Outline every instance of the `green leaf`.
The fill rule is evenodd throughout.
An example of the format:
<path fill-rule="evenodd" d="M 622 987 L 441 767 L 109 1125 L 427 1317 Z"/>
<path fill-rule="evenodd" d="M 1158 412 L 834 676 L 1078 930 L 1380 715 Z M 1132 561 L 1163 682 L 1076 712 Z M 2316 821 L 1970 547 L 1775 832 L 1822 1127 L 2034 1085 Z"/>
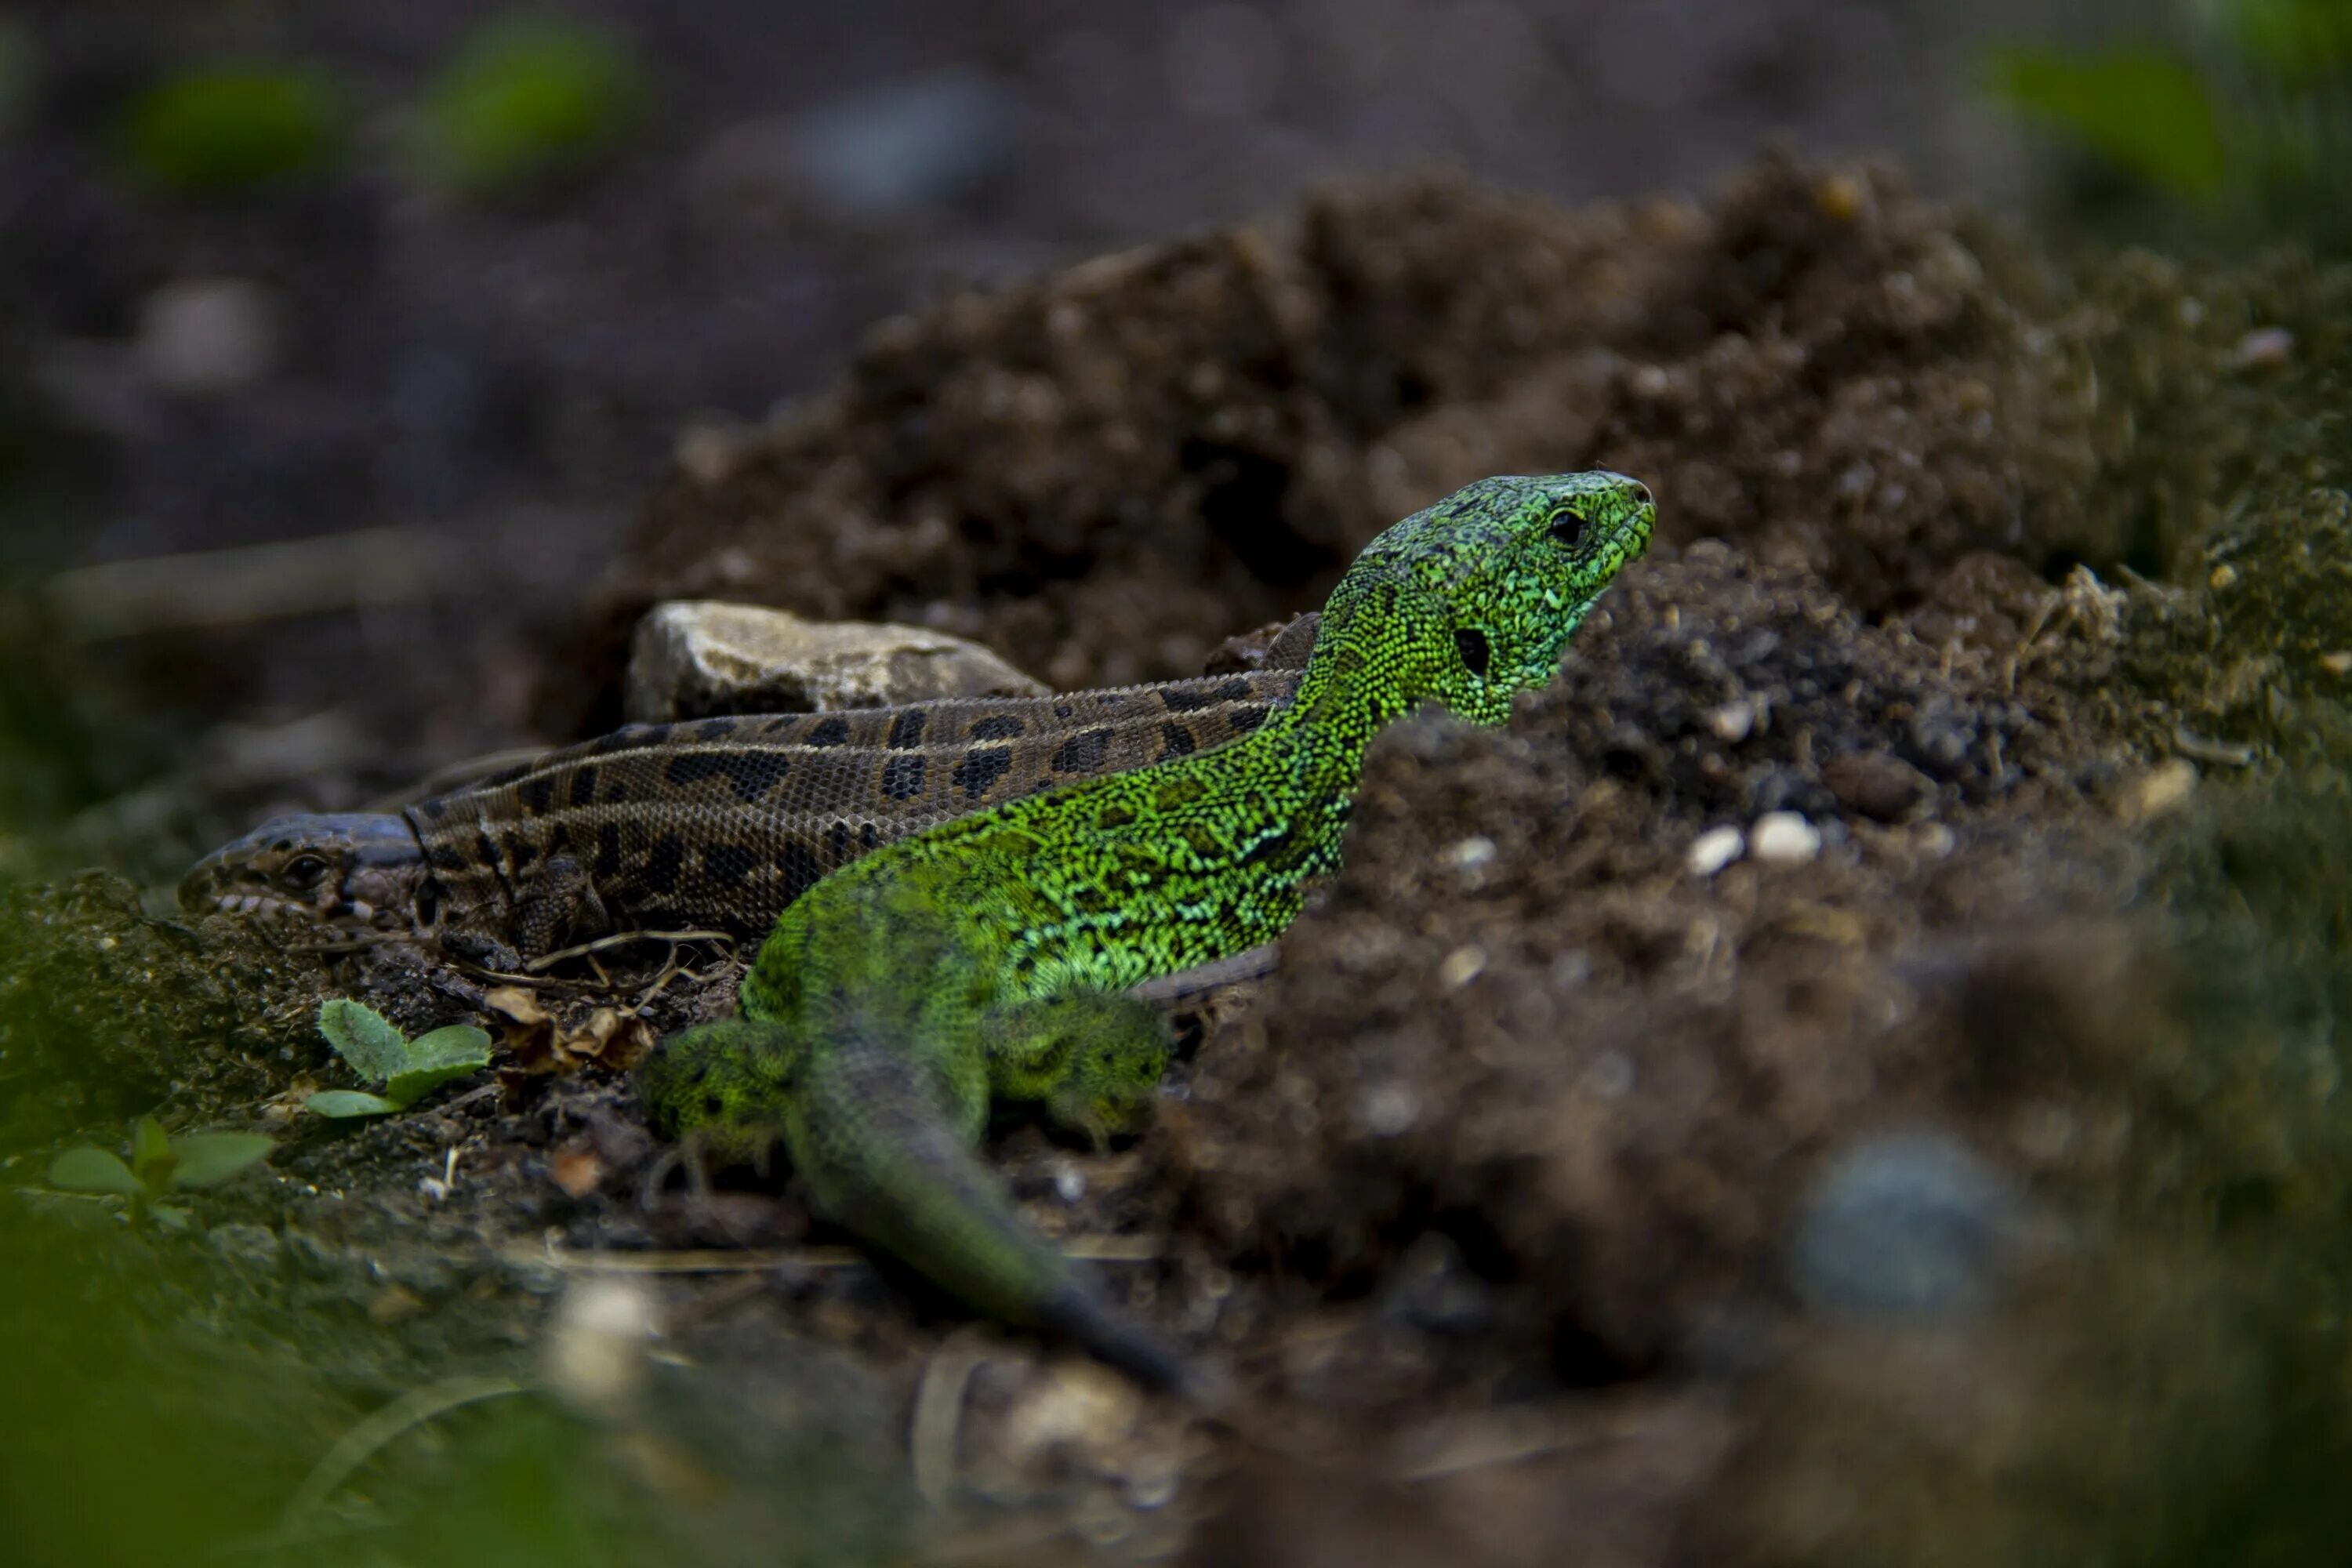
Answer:
<path fill-rule="evenodd" d="M 2154 49 L 2124 47 L 2083 54 L 2032 44 L 1992 48 L 1984 58 L 1990 92 L 2020 112 L 2103 156 L 2147 182 L 2189 196 L 2216 192 L 2228 174 L 2227 159 L 2212 96 L 2204 79 L 2187 63 Z"/>
<path fill-rule="evenodd" d="M 110 1194 L 131 1197 L 139 1196 L 142 1190 L 129 1166 L 116 1155 L 92 1146 L 84 1145 L 65 1151 L 53 1162 L 47 1175 L 50 1186 L 65 1191 Z"/>
<path fill-rule="evenodd" d="M 119 128 L 121 149 L 131 171 L 149 184 L 202 195 L 275 184 L 320 171 L 331 163 L 347 118 L 343 94 L 331 79 L 299 68 L 241 67 L 188 72 L 147 90 L 133 102 Z"/>
<path fill-rule="evenodd" d="M 405 1066 L 411 1069 L 463 1065 L 469 1069 L 487 1065 L 490 1055 L 490 1037 L 487 1032 L 471 1025 L 443 1026 L 408 1043 Z"/>
<path fill-rule="evenodd" d="M 326 1090 L 310 1096 L 304 1103 L 307 1110 L 324 1117 L 339 1119 L 390 1114 L 404 1109 L 398 1102 L 373 1094 L 348 1090 Z"/>
<path fill-rule="evenodd" d="M 226 1181 L 268 1157 L 276 1145 L 271 1138 L 257 1134 L 226 1132 L 186 1134 L 173 1142 L 180 1162 L 172 1175 L 173 1185 L 188 1189 L 208 1187 Z"/>
<path fill-rule="evenodd" d="M 177 1231 L 191 1229 L 192 1220 L 187 1211 L 182 1208 L 157 1204 L 149 1205 L 145 1211 L 149 1218 L 167 1229 Z"/>
<path fill-rule="evenodd" d="M 403 1109 L 409 1106 L 437 1087 L 478 1071 L 483 1064 L 478 1062 L 421 1068 L 394 1075 L 386 1087 L 386 1095 Z"/>
<path fill-rule="evenodd" d="M 559 20 L 522 16 L 493 19 L 469 37 L 418 103 L 416 145 L 423 173 L 440 184 L 485 194 L 547 174 L 590 164 L 610 153 L 640 122 L 650 96 L 643 68 L 617 38 L 601 30 Z"/>
<path fill-rule="evenodd" d="M 318 1021 L 319 1031 L 343 1059 L 363 1079 L 381 1081 L 407 1066 L 409 1047 L 397 1028 L 374 1010 L 352 999 L 333 998 L 321 1003 Z"/>
<path fill-rule="evenodd" d="M 134 1125 L 130 1167 L 142 1187 L 150 1193 L 163 1191 L 177 1160 L 167 1135 L 158 1121 L 151 1114 L 140 1118 Z"/>
<path fill-rule="evenodd" d="M 2232 44 L 2242 59 L 2267 73 L 2294 85 L 2317 87 L 2327 85 L 2352 58 L 2352 10 L 2340 0 L 2206 0 L 2200 7 L 2205 20 Z"/>

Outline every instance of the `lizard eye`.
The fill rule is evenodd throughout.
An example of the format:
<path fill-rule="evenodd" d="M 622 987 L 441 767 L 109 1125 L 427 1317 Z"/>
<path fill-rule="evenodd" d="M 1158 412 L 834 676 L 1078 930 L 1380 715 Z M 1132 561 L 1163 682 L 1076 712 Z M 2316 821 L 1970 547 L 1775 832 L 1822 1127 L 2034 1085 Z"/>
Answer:
<path fill-rule="evenodd" d="M 1489 641 L 1483 632 L 1475 628 L 1456 628 L 1454 638 L 1458 653 L 1464 664 L 1472 675 L 1482 678 L 1487 673 L 1491 654 Z"/>
<path fill-rule="evenodd" d="M 313 888 L 324 879 L 330 867 L 324 857 L 312 853 L 304 853 L 295 857 L 287 863 L 281 873 L 283 879 L 289 884 L 304 888 Z"/>
<path fill-rule="evenodd" d="M 1572 547 L 1579 542 L 1587 525 L 1587 518 L 1572 509 L 1563 508 L 1552 513 L 1549 522 L 1549 531 L 1554 540 L 1564 546 Z"/>

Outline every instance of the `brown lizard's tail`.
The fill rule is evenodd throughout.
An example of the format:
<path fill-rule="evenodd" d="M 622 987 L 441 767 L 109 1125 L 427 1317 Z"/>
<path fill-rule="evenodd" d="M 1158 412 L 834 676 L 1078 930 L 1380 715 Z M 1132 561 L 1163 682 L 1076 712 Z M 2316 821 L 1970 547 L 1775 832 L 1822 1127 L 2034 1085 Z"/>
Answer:
<path fill-rule="evenodd" d="M 1214 1386 L 1155 1336 L 1116 1312 L 1087 1275 L 1030 1229 L 952 1124 L 921 1067 L 898 1051 L 850 1040 L 832 1043 L 805 1064 L 804 1092 L 787 1124 L 792 1156 L 827 1215 L 889 1251 L 967 1302 L 1006 1322 L 1064 1336 L 1099 1359 L 1149 1384 L 1199 1398 L 1214 1398 Z"/>

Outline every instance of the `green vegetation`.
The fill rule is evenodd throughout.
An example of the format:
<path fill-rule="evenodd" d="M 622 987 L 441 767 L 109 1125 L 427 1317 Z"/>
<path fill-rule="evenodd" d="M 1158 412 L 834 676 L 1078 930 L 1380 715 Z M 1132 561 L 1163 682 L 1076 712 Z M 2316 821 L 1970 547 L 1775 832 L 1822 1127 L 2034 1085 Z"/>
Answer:
<path fill-rule="evenodd" d="M 131 103 L 120 128 L 121 154 L 132 175 L 147 184 L 184 194 L 219 195 L 284 183 L 330 167 L 341 148 L 347 110 L 338 84 L 321 72 L 298 67 L 253 66 L 208 68 L 176 76 L 149 89 Z"/>
<path fill-rule="evenodd" d="M 274 1141 L 260 1134 L 225 1132 L 184 1133 L 173 1139 L 152 1115 L 142 1117 L 134 1126 L 127 1161 L 110 1152 L 88 1144 L 69 1149 L 56 1157 L 47 1175 L 50 1185 L 63 1191 L 122 1196 L 130 1202 L 134 1217 L 151 1218 L 175 1227 L 186 1225 L 184 1212 L 163 1205 L 159 1200 L 173 1189 L 200 1189 L 219 1185 L 267 1158 L 275 1146 Z"/>
<path fill-rule="evenodd" d="M 470 194 L 488 194 L 592 164 L 609 153 L 640 119 L 651 96 L 642 70 L 622 45 L 602 31 L 548 19 L 510 16 L 488 22 L 468 37 L 425 96 L 420 107 L 418 152 L 424 174 L 435 184 Z"/>
<path fill-rule="evenodd" d="M 383 1095 L 350 1090 L 327 1090 L 310 1096 L 304 1107 L 320 1115 L 338 1119 L 388 1114 L 406 1109 L 434 1089 L 482 1068 L 489 1060 L 489 1036 L 472 1026 L 451 1026 L 407 1040 L 389 1020 L 360 1002 L 331 998 L 320 1005 L 318 1028 L 329 1043 L 363 1079 L 384 1084 Z"/>
<path fill-rule="evenodd" d="M 2162 41 L 2132 39 L 2081 50 L 2032 42 L 2001 46 L 1985 57 L 1984 86 L 1996 101 L 2165 199 L 2182 204 L 2207 226 L 2239 234 L 2303 233 L 2332 246 L 2352 240 L 2344 198 L 2352 194 L 2352 6 L 2342 0 L 2194 0 L 2182 11 L 2178 37 Z"/>

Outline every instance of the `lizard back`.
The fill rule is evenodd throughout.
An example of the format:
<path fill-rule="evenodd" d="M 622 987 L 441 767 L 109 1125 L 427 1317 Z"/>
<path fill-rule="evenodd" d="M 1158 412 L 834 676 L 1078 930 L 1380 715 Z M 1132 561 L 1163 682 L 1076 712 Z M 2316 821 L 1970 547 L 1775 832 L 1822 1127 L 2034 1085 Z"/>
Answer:
<path fill-rule="evenodd" d="M 895 708 L 778 716 L 724 717 L 629 728 L 557 752 L 406 808 L 428 871 L 432 921 L 462 928 L 514 931 L 529 924 L 531 905 L 551 899 L 588 907 L 607 927 L 687 922 L 760 934 L 809 886 L 874 848 L 954 818 L 1055 786 L 1217 748 L 1254 731 L 1297 691 L 1300 670 L 1282 668 L 1025 700 L 949 700 Z"/>

